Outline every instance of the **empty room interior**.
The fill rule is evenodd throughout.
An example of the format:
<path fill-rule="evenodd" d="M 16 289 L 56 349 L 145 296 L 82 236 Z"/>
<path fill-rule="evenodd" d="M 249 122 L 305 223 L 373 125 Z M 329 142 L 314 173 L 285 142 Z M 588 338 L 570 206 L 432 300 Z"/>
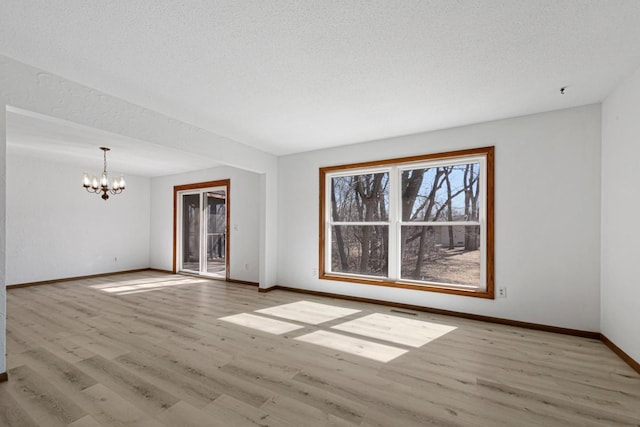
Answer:
<path fill-rule="evenodd" d="M 532 426 L 640 426 L 640 227 L 632 225 L 640 208 L 640 1 L 566 0 L 214 1 L 67 2 L 0 0 L 0 187 L 0 426 Z"/>

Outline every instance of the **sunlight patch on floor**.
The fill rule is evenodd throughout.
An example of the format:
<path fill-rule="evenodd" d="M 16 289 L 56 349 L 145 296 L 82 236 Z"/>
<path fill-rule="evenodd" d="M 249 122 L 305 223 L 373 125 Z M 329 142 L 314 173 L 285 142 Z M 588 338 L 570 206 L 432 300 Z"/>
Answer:
<path fill-rule="evenodd" d="M 305 301 L 296 302 L 257 310 L 254 313 L 289 319 L 297 322 L 316 326 L 318 330 L 294 338 L 294 339 L 385 363 L 407 353 L 410 349 L 403 348 L 370 341 L 365 338 L 383 341 L 396 345 L 418 348 L 456 329 L 452 326 L 379 313 L 365 315 L 354 320 L 344 321 L 336 325 L 322 327 L 322 323 L 358 313 L 362 311 L 342 307 Z M 304 326 L 248 313 L 238 314 L 218 319 L 242 326 L 278 335 L 304 328 Z M 349 335 L 341 334 L 336 331 L 343 331 Z M 321 329 L 329 327 L 335 331 Z M 363 338 L 358 338 L 350 335 L 358 335 Z"/>
<path fill-rule="evenodd" d="M 278 320 L 268 318 L 247 313 L 241 313 L 239 314 L 225 317 L 218 319 L 228 322 L 266 332 L 278 335 L 295 330 L 303 328 L 303 326 L 298 325 Z"/>
<path fill-rule="evenodd" d="M 193 280 L 187 279 L 178 279 L 174 280 L 150 280 L 126 281 L 107 284 L 91 285 L 88 287 L 104 292 L 117 295 L 124 295 L 161 289 L 167 287 L 194 284 Z"/>
<path fill-rule="evenodd" d="M 390 361 L 408 352 L 408 350 L 381 344 L 375 343 L 365 340 L 322 330 L 319 330 L 296 338 L 294 339 L 322 346 L 352 354 L 385 363 Z"/>
<path fill-rule="evenodd" d="M 456 327 L 429 322 L 388 315 L 379 313 L 375 313 L 364 317 L 333 326 L 332 329 L 336 329 L 350 333 L 378 339 L 417 348 L 451 331 L 456 329 Z"/>
<path fill-rule="evenodd" d="M 267 314 L 272 316 L 284 318 L 309 324 L 316 325 L 360 312 L 360 310 L 351 309 L 324 304 L 306 301 L 299 301 L 294 303 L 286 304 L 255 311 L 258 313 Z"/>
<path fill-rule="evenodd" d="M 160 283 L 169 281 L 182 280 L 187 280 L 181 277 L 177 277 L 173 279 L 161 278 L 147 278 L 128 280 L 112 281 L 105 283 L 90 285 L 87 287 L 94 289 L 100 289 L 118 286 L 136 285 L 140 284 L 153 283 Z"/>
<path fill-rule="evenodd" d="M 128 291 L 122 292 L 118 292 L 117 295 L 125 295 L 141 293 L 154 291 L 160 288 L 153 288 L 151 289 L 147 289 Z"/>

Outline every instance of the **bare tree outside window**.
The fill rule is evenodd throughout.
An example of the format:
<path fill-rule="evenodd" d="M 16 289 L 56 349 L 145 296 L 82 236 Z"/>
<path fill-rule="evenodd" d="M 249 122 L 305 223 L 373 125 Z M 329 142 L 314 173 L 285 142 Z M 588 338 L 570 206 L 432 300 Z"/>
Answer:
<path fill-rule="evenodd" d="M 401 249 L 402 255 L 401 278 L 420 281 L 480 286 L 480 227 L 476 224 L 479 219 L 479 164 L 475 163 L 402 171 L 403 192 L 402 197 L 402 216 Z M 453 223 L 470 222 L 468 226 L 453 225 Z M 449 225 L 438 225 L 446 221 Z"/>
<path fill-rule="evenodd" d="M 338 224 L 333 224 L 332 255 L 332 271 L 347 273 L 356 273 L 374 276 L 386 276 L 388 260 L 388 225 L 375 224 L 388 221 L 388 173 L 367 174 L 337 177 L 331 180 L 331 209 L 333 222 Z"/>

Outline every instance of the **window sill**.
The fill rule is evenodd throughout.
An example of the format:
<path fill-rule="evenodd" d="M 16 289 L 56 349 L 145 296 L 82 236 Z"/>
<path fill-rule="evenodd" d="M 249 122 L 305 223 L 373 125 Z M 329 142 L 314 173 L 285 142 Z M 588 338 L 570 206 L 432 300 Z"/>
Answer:
<path fill-rule="evenodd" d="M 425 284 L 417 284 L 401 281 L 395 281 L 384 279 L 366 278 L 342 275 L 330 273 L 320 273 L 319 279 L 345 282 L 368 285 L 392 287 L 396 288 L 416 290 L 449 294 L 489 299 L 494 299 L 494 291 L 493 287 L 486 289 L 467 289 L 455 287 L 448 287 Z"/>

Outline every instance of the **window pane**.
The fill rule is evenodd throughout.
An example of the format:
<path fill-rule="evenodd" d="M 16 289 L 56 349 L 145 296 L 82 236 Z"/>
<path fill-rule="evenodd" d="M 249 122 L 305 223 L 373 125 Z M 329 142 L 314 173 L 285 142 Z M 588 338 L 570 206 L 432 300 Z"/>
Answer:
<path fill-rule="evenodd" d="M 388 221 L 389 202 L 388 172 L 337 177 L 331 178 L 331 219 L 335 222 L 357 222 Z"/>
<path fill-rule="evenodd" d="M 401 231 L 402 251 L 401 279 L 414 280 L 452 284 L 480 286 L 480 226 L 442 226 L 403 226 Z"/>
<path fill-rule="evenodd" d="M 469 164 L 445 166 L 421 169 L 407 170 L 402 171 L 401 179 L 402 183 L 402 204 L 401 208 L 403 221 L 477 221 L 479 217 L 479 191 L 480 187 L 479 176 L 479 163 L 469 163 Z"/>
<path fill-rule="evenodd" d="M 206 272 L 212 274 L 224 277 L 226 273 L 226 189 L 211 191 L 207 191 L 205 198 L 207 205 L 207 228 L 206 251 L 207 255 Z"/>
<path fill-rule="evenodd" d="M 200 194 L 193 194 L 189 195 L 183 195 L 182 228 L 182 268 L 188 270 L 199 271 L 200 263 Z"/>
<path fill-rule="evenodd" d="M 361 274 L 373 276 L 387 276 L 388 254 L 388 226 L 332 226 L 332 243 L 331 256 L 332 272 L 341 273 Z"/>

